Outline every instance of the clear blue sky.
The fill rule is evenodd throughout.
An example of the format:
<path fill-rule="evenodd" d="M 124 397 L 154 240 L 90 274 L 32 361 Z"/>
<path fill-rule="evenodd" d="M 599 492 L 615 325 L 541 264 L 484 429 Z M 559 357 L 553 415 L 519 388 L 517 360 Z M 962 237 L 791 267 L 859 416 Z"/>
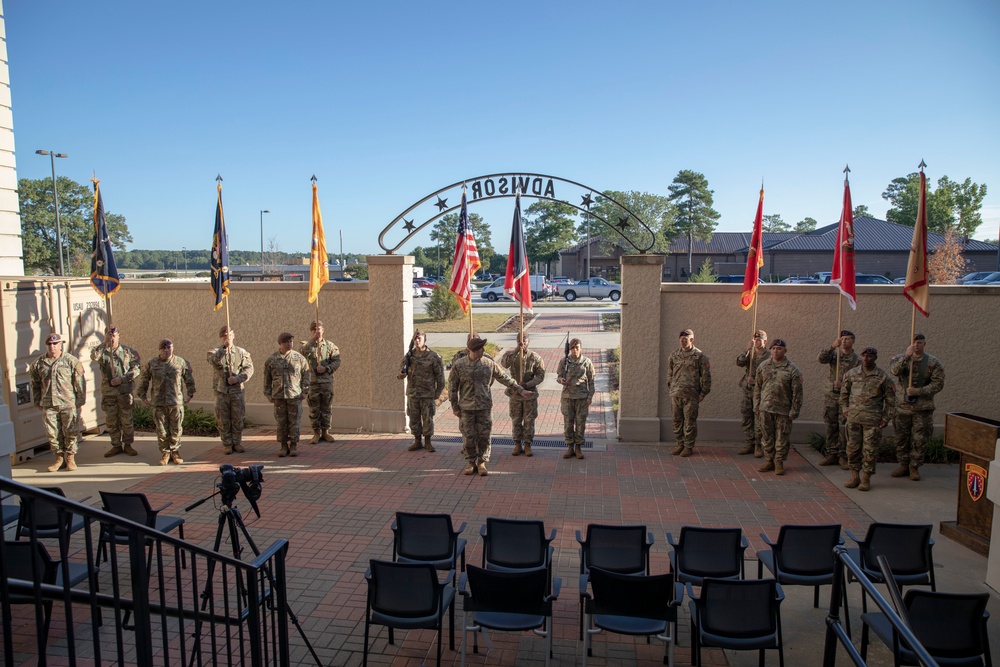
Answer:
<path fill-rule="evenodd" d="M 209 248 L 214 214 L 216 173 L 222 173 L 230 248 L 253 250 L 260 245 L 259 210 L 266 208 L 265 237 L 278 236 L 282 251 L 307 251 L 310 237 L 310 175 L 317 175 L 330 250 L 343 229 L 345 252 L 378 252 L 377 233 L 407 207 L 436 189 L 473 176 L 508 171 L 547 173 L 603 189 L 647 191 L 664 195 L 679 169 L 693 169 L 707 175 L 721 219 L 719 231 L 749 231 L 762 177 L 766 185 L 765 210 L 793 223 L 807 216 L 830 224 L 840 217 L 843 166 L 850 163 L 853 200 L 883 218 L 888 204 L 880 197 L 891 179 L 911 173 L 923 158 L 932 183 L 942 175 L 989 185 L 978 238 L 997 238 L 1000 215 L 1000 5 L 993 0 L 796 2 L 401 2 L 122 1 L 4 0 L 18 177 L 48 178 L 50 161 L 33 153 L 41 148 L 70 154 L 57 162 L 57 172 L 85 184 L 96 170 L 108 210 L 125 215 L 137 249 Z M 494 247 L 506 251 L 512 199 L 479 210 L 493 226 Z M 426 233 L 416 244 L 433 245 Z"/>

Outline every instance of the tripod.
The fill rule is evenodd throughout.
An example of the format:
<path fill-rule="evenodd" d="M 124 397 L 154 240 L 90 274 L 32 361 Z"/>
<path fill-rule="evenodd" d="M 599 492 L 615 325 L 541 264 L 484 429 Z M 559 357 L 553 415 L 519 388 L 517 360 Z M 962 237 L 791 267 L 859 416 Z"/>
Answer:
<path fill-rule="evenodd" d="M 221 546 L 224 530 L 228 529 L 234 557 L 240 561 L 243 550 L 238 534 L 242 533 L 255 556 L 259 556 L 261 552 L 251 536 L 237 507 L 231 502 L 224 502 L 219 515 L 217 531 L 213 550 L 218 554 Z M 287 614 L 310 652 L 317 666 L 322 667 L 320 659 L 300 624 L 297 616 L 286 600 L 285 606 Z M 201 609 L 204 613 L 212 599 L 212 579 L 216 562 L 210 560 L 207 567 L 206 584 L 201 596 L 202 600 Z M 274 577 L 270 565 L 265 565 L 263 569 L 270 587 L 270 591 L 261 602 L 273 610 Z M 246 606 L 250 605 L 249 592 L 244 585 L 242 572 L 237 571 L 237 592 L 239 603 Z M 196 635 L 189 665 L 193 666 L 200 647 L 201 632 Z"/>

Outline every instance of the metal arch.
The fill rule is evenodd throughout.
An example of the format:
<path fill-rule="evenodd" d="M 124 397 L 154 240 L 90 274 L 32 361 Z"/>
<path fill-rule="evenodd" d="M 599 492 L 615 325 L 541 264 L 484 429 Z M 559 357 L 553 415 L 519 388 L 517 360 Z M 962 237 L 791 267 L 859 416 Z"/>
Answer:
<path fill-rule="evenodd" d="M 389 255 L 393 254 L 428 226 L 443 217 L 460 209 L 460 204 L 441 209 L 434 215 L 423 222 L 392 247 L 386 246 L 385 237 L 400 222 L 412 224 L 412 221 L 407 221 L 406 216 L 439 195 L 468 183 L 504 177 L 540 178 L 568 184 L 611 202 L 629 215 L 623 222 L 629 223 L 634 219 L 649 235 L 648 245 L 641 246 L 623 233 L 619 226 L 592 212 L 589 207 L 574 204 L 563 199 L 521 192 L 522 197 L 553 201 L 568 205 L 597 219 L 614 232 L 630 246 L 638 252 L 648 252 L 655 243 L 655 233 L 645 221 L 620 202 L 602 192 L 577 182 L 556 176 L 534 173 L 510 171 L 474 177 L 456 182 L 429 194 L 412 205 L 400 214 L 379 233 L 378 241 L 381 248 Z M 513 188 L 509 194 L 497 194 L 478 197 L 467 203 L 471 204 L 495 199 L 516 197 Z"/>

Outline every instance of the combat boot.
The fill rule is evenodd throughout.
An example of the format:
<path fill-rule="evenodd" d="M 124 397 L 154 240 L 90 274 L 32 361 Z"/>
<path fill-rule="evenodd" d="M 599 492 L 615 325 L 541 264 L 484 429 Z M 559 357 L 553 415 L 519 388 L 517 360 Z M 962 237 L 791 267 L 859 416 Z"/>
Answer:
<path fill-rule="evenodd" d="M 65 456 L 65 465 L 67 471 L 76 471 L 77 467 L 75 460 L 75 454 L 71 453 L 67 453 Z"/>
<path fill-rule="evenodd" d="M 130 456 L 136 456 L 137 452 L 131 444 L 124 444 L 123 447 L 125 453 Z"/>
<path fill-rule="evenodd" d="M 747 444 L 736 453 L 739 455 L 748 455 L 754 453 L 754 444 Z"/>
<path fill-rule="evenodd" d="M 921 477 L 919 472 L 918 467 L 910 465 L 909 468 L 909 479 L 912 481 L 920 481 Z"/>
<path fill-rule="evenodd" d="M 783 465 L 783 461 L 779 460 L 775 460 L 774 465 L 774 471 L 775 475 L 780 476 L 784 475 L 785 471 Z"/>
<path fill-rule="evenodd" d="M 112 446 L 109 450 L 104 453 L 104 458 L 110 458 L 119 454 L 123 453 L 123 447 L 117 446 Z"/>
<path fill-rule="evenodd" d="M 576 459 L 581 459 L 581 460 L 585 458 L 583 453 L 582 451 L 582 447 L 579 443 L 575 445 L 575 450 L 574 454 Z"/>
<path fill-rule="evenodd" d="M 289 450 L 289 455 L 292 457 L 296 457 L 298 456 L 297 449 L 297 443 L 290 443 L 288 448 Z"/>
<path fill-rule="evenodd" d="M 323 429 L 321 435 L 323 440 L 327 442 L 333 443 L 335 440 L 329 429 Z"/>
<path fill-rule="evenodd" d="M 511 453 L 511 456 L 520 456 L 523 452 L 522 443 L 518 441 L 519 442 L 515 442 L 515 445 Z"/>
<path fill-rule="evenodd" d="M 47 467 L 47 472 L 56 472 L 63 466 L 64 460 L 64 456 L 61 452 L 56 454 L 53 463 Z"/>
<path fill-rule="evenodd" d="M 756 469 L 759 472 L 770 472 L 775 470 L 775 465 L 773 461 L 766 461 Z"/>
<path fill-rule="evenodd" d="M 178 465 L 184 463 L 184 459 L 179 455 L 179 452 L 175 451 L 170 451 L 169 455 L 170 459 L 174 464 Z"/>
<path fill-rule="evenodd" d="M 843 455 L 839 455 L 839 465 L 842 470 L 849 470 L 850 466 L 847 457 Z"/>
<path fill-rule="evenodd" d="M 681 454 L 682 453 L 684 449 L 684 445 L 681 443 L 682 444 L 677 444 L 671 451 L 672 456 L 677 456 Z"/>
<path fill-rule="evenodd" d="M 283 443 L 281 446 L 279 453 L 279 457 L 287 457 L 289 454 L 289 450 L 288 445 Z"/>
<path fill-rule="evenodd" d="M 322 438 L 322 434 L 320 430 L 316 430 L 313 434 L 310 444 L 318 444 Z"/>
<path fill-rule="evenodd" d="M 232 447 L 234 452 L 239 453 L 243 453 L 246 451 L 244 447 L 239 443 L 234 443 Z"/>
<path fill-rule="evenodd" d="M 414 438 L 414 442 L 409 446 L 407 451 L 417 451 L 423 448 L 423 445 L 421 441 L 421 436 L 415 434 Z"/>
<path fill-rule="evenodd" d="M 569 459 L 575 456 L 574 448 L 572 444 L 567 444 L 567 451 L 563 455 L 563 459 Z"/>
<path fill-rule="evenodd" d="M 853 489 L 858 487 L 860 483 L 860 478 L 859 471 L 854 470 L 851 477 L 849 481 L 844 484 L 844 488 Z"/>
<path fill-rule="evenodd" d="M 839 456 L 836 454 L 829 454 L 819 462 L 819 466 L 828 466 L 835 465 L 839 464 Z"/>
<path fill-rule="evenodd" d="M 523 448 L 524 454 L 527 457 L 532 457 L 533 455 L 531 448 L 531 444 L 529 443 L 525 443 Z"/>
<path fill-rule="evenodd" d="M 228 445 L 224 445 L 223 448 L 223 453 L 226 455 L 231 455 L 233 451 L 232 447 Z"/>
<path fill-rule="evenodd" d="M 754 457 L 759 459 L 764 457 L 764 453 L 762 448 L 760 445 L 756 445 L 754 449 Z"/>
<path fill-rule="evenodd" d="M 693 448 L 689 447 L 685 447 L 681 453 L 680 456 L 685 458 L 689 457 L 693 455 Z"/>
<path fill-rule="evenodd" d="M 890 476 L 894 478 L 898 478 L 906 476 L 909 474 L 910 468 L 907 464 L 900 464 L 897 468 L 890 473 Z"/>
<path fill-rule="evenodd" d="M 465 468 L 462 473 L 463 475 L 468 476 L 475 474 L 476 470 L 476 466 L 470 461 Z"/>
<path fill-rule="evenodd" d="M 436 451 L 431 442 L 431 436 L 424 436 L 424 450 L 431 453 Z"/>
<path fill-rule="evenodd" d="M 485 477 L 489 474 L 485 462 L 480 461 L 477 466 L 477 471 L 479 476 Z"/>
<path fill-rule="evenodd" d="M 859 491 L 865 492 L 871 489 L 871 485 L 870 480 L 871 474 L 867 472 L 862 472 L 860 483 L 857 487 Z"/>
<path fill-rule="evenodd" d="M 169 451 L 163 451 L 160 458 L 159 465 L 163 466 L 167 465 L 170 459 L 170 455 Z"/>

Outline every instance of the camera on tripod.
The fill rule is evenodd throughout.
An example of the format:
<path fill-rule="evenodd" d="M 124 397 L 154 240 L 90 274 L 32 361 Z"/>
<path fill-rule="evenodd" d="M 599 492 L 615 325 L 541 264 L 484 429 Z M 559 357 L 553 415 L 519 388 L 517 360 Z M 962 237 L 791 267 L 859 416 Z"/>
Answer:
<path fill-rule="evenodd" d="M 222 464 L 220 468 L 221 480 L 217 487 L 220 492 L 222 505 L 231 506 L 241 488 L 257 517 L 261 516 L 257 503 L 262 494 L 263 474 L 263 464 L 251 465 L 245 468 L 239 468 L 229 464 Z"/>

